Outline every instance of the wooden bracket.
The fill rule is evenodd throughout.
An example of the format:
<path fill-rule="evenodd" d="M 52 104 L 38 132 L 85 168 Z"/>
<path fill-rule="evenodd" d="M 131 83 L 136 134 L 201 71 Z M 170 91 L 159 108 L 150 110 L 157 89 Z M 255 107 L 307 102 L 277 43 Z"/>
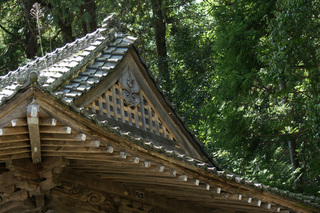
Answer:
<path fill-rule="evenodd" d="M 27 112 L 27 120 L 29 132 L 29 134 L 31 146 L 32 159 L 33 163 L 40 163 L 41 161 L 41 146 L 40 139 L 39 120 L 39 105 L 35 103 L 30 103 L 32 104 L 28 105 Z"/>

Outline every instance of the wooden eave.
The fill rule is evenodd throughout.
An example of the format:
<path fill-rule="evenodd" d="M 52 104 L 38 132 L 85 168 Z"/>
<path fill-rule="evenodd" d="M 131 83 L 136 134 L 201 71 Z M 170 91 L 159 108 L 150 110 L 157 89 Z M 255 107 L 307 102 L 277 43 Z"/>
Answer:
<path fill-rule="evenodd" d="M 0 128 L 4 129 L 11 134 L 0 136 L 0 164 L 3 168 L 0 178 L 0 212 L 15 212 L 19 211 L 38 212 L 44 212 L 51 209 L 59 212 L 231 212 L 320 212 L 313 208 L 258 188 L 251 187 L 241 183 L 237 183 L 235 177 L 218 171 L 213 167 L 207 167 L 206 163 L 201 164 L 187 163 L 193 159 L 184 159 L 179 156 L 170 155 L 170 150 L 159 150 L 149 147 L 147 142 L 130 137 L 127 133 L 102 124 L 58 100 L 35 86 L 33 86 L 17 96 L 0 108 Z M 36 103 L 40 107 L 39 120 L 39 125 L 41 149 L 41 163 L 31 162 L 30 140 L 26 119 L 28 105 Z M 46 120 L 56 119 L 56 126 Z M 13 119 L 19 124 L 12 127 Z"/>

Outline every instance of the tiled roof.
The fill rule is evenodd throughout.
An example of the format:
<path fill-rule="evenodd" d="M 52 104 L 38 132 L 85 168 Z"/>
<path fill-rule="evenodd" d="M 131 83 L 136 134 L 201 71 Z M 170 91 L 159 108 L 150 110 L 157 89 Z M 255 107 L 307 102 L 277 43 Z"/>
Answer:
<path fill-rule="evenodd" d="M 29 73 L 34 71 L 39 73 L 39 78 L 38 82 L 44 87 L 51 91 L 55 91 L 64 95 L 67 101 L 72 101 L 77 96 L 83 94 L 107 75 L 110 70 L 115 67 L 125 54 L 130 46 L 135 40 L 135 38 L 121 33 L 117 33 L 117 21 L 111 16 L 104 20 L 104 25 L 96 31 L 65 45 L 64 47 L 58 48 L 53 52 L 26 64 L 25 66 L 21 67 L 14 71 L 10 71 L 7 75 L 0 77 L 0 104 L 12 96 L 21 88 L 27 86 Z M 62 87 L 56 91 L 62 85 Z"/>
<path fill-rule="evenodd" d="M 72 110 L 108 131 L 125 138 L 131 142 L 150 150 L 160 153 L 164 155 L 192 165 L 209 173 L 215 174 L 222 178 L 253 187 L 265 191 L 269 191 L 287 198 L 300 201 L 320 209 L 320 199 L 312 196 L 304 196 L 257 183 L 238 176 L 220 171 L 217 168 L 185 155 L 178 153 L 174 150 L 169 150 L 165 147 L 156 145 L 151 141 L 146 140 L 137 137 L 128 132 L 120 130 L 118 127 L 112 127 L 106 122 L 102 122 L 97 119 L 95 115 L 89 115 L 86 111 L 75 106 L 73 101 L 84 94 L 104 79 L 123 58 L 135 40 L 133 37 L 120 33 L 114 27 L 117 23 L 112 17 L 108 17 L 102 27 L 96 31 L 65 46 L 57 49 L 53 52 L 26 64 L 26 65 L 8 73 L 7 75 L 0 77 L 0 105 L 4 104 L 18 92 L 22 89 L 30 85 L 29 76 L 29 72 L 38 72 L 39 76 L 38 84 L 40 84 L 45 91 L 62 104 L 67 106 Z"/>
<path fill-rule="evenodd" d="M 99 57 L 95 58 L 94 62 L 86 67 L 84 71 L 79 73 L 80 74 L 68 82 L 69 83 L 62 86 L 59 90 L 54 93 L 58 94 L 63 94 L 65 101 L 70 102 L 75 100 L 75 98 L 79 97 L 84 94 L 106 77 L 113 69 L 123 58 L 127 52 L 129 47 L 135 40 L 135 38 L 130 36 L 126 36 L 122 34 L 116 33 L 115 35 L 115 39 L 112 43 L 108 44 L 108 47 L 104 50 L 102 52 Z"/>

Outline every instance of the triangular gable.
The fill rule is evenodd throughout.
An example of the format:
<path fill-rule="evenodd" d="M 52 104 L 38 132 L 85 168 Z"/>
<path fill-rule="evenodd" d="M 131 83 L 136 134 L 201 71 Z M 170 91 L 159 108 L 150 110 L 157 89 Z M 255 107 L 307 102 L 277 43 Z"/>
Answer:
<path fill-rule="evenodd" d="M 126 50 L 123 44 L 123 38 L 118 38 L 117 43 L 114 43 L 109 47 L 82 73 L 70 81 L 70 83 L 62 86 L 58 92 L 66 92 L 65 97 L 69 98 L 73 95 L 72 99 L 78 107 L 82 107 L 86 109 L 88 113 L 97 115 L 99 120 L 107 120 L 112 126 L 119 126 L 123 129 L 129 131 L 133 134 L 157 142 L 156 145 L 175 149 L 178 153 L 190 156 L 206 162 L 210 162 L 209 158 L 185 127 L 172 108 L 159 90 L 140 58 L 138 53 L 132 45 L 127 45 Z M 110 57 L 118 61 L 117 65 L 103 75 L 100 67 L 110 62 Z M 90 82 L 86 83 L 83 78 L 93 77 L 97 75 L 101 75 L 96 80 L 95 85 L 90 87 L 86 92 L 79 91 L 79 87 L 84 88 L 89 86 Z"/>
<path fill-rule="evenodd" d="M 122 109 L 122 97 L 115 97 L 116 101 L 121 101 L 116 105 L 120 112 L 114 111 L 106 114 L 107 120 L 114 126 L 119 126 L 123 129 L 146 139 L 155 141 L 156 145 L 166 147 L 176 151 L 181 154 L 196 158 L 203 161 L 213 163 L 201 146 L 187 129 L 159 90 L 152 78 L 147 68 L 133 45 L 135 38 L 121 33 L 117 33 L 117 22 L 112 17 L 108 17 L 103 27 L 94 32 L 43 57 L 31 62 L 15 71 L 11 72 L 5 77 L 1 77 L 0 86 L 0 97 L 4 101 L 14 96 L 18 88 L 22 87 L 26 87 L 29 82 L 24 79 L 31 73 L 36 71 L 39 75 L 38 83 L 43 87 L 50 91 L 62 96 L 65 101 L 76 104 L 79 107 L 87 108 L 89 112 L 95 114 L 92 110 L 96 108 L 95 104 L 99 98 L 103 100 L 103 95 L 108 95 L 108 90 L 114 87 L 116 92 L 117 83 L 124 74 L 129 71 L 135 78 L 140 88 L 138 94 L 140 103 L 137 107 L 137 116 L 122 116 L 121 113 L 128 114 L 130 109 L 135 111 L 134 107 L 127 107 L 124 103 Z M 96 114 L 103 120 L 103 108 Z M 115 117 L 112 113 L 117 113 L 119 117 Z M 110 102 L 109 107 L 111 107 L 113 102 Z M 107 106 L 104 110 L 109 110 Z"/>
<path fill-rule="evenodd" d="M 140 91 L 139 87 L 136 81 L 129 70 L 124 73 L 122 77 L 104 93 L 95 100 L 84 108 L 90 113 L 96 114 L 102 118 L 105 117 L 116 120 L 129 125 L 171 140 L 176 140 L 171 132 L 162 119 L 151 104 L 150 105 L 146 98 L 146 94 L 142 91 Z M 127 89 L 121 81 L 130 81 L 138 89 L 135 91 L 131 91 L 129 86 Z M 128 78 L 132 78 L 131 80 Z"/>

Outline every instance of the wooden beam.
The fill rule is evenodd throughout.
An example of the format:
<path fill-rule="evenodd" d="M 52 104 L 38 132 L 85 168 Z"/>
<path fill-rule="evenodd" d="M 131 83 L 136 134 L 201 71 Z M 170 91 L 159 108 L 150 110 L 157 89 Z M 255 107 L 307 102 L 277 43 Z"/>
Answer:
<path fill-rule="evenodd" d="M 28 128 L 26 127 L 9 127 L 7 128 L 0 128 L 0 135 L 3 136 L 14 135 L 27 134 L 28 132 Z"/>
<path fill-rule="evenodd" d="M 16 159 L 30 158 L 31 156 L 30 152 L 27 153 L 15 154 L 3 156 L 0 157 L 0 161 L 4 161 Z"/>
<path fill-rule="evenodd" d="M 55 140 L 62 141 L 60 140 L 69 141 L 86 141 L 86 135 L 81 133 L 82 134 L 72 134 L 74 133 L 68 134 L 60 134 L 48 133 L 44 133 L 40 135 L 42 140 L 46 140 L 57 141 Z"/>
<path fill-rule="evenodd" d="M 7 172 L 0 174 L 0 178 L 1 188 L 4 188 L 11 185 L 16 183 L 16 181 L 14 177 L 14 172 L 8 171 L 10 172 Z"/>
<path fill-rule="evenodd" d="M 43 126 L 56 126 L 57 122 L 58 121 L 54 118 L 40 118 L 40 125 Z"/>
<path fill-rule="evenodd" d="M 0 158 L 1 160 L 1 156 L 11 155 L 15 154 L 28 153 L 31 151 L 27 148 L 20 148 L 12 147 L 12 149 L 1 149 L 0 152 Z"/>
<path fill-rule="evenodd" d="M 11 120 L 11 123 L 12 127 L 27 126 L 27 120 L 23 118 L 19 119 L 15 119 Z"/>
<path fill-rule="evenodd" d="M 16 202 L 12 202 L 6 203 L 2 205 L 0 205 L 0 211 L 1 213 L 10 212 L 10 210 L 15 209 L 22 206 L 24 204 L 20 201 L 14 201 Z"/>
<path fill-rule="evenodd" d="M 69 141 L 59 140 L 55 141 L 45 140 L 41 140 L 41 145 L 42 147 L 47 146 L 55 146 L 72 147 L 99 147 L 100 145 L 100 141 L 96 140 L 90 141 Z M 1 143 L 0 146 L 1 148 Z"/>
<path fill-rule="evenodd" d="M 150 205 L 159 207 L 169 210 L 166 212 L 182 212 L 186 213 L 201 212 L 206 212 L 199 206 L 196 207 L 191 204 L 186 203 L 178 201 L 174 199 L 168 198 L 162 195 L 160 195 L 150 192 L 144 192 L 144 198 L 142 199 L 136 197 L 136 191 L 139 191 L 139 189 L 134 187 L 124 187 L 121 183 L 111 182 L 99 179 L 94 176 L 74 172 L 74 171 L 69 169 L 65 169 L 61 174 L 59 178 L 60 180 L 70 182 L 74 184 L 78 184 L 86 187 L 92 190 L 118 195 L 134 201 L 146 203 Z"/>
<path fill-rule="evenodd" d="M 57 122 L 58 121 L 54 118 L 40 118 L 40 125 L 43 126 L 56 126 Z M 27 119 L 23 118 L 19 118 L 11 120 L 11 126 L 14 127 L 27 126 Z"/>
<path fill-rule="evenodd" d="M 52 127 L 40 127 L 40 133 L 47 133 L 62 134 L 71 134 L 71 127 L 65 126 L 56 126 Z"/>
<path fill-rule="evenodd" d="M 24 135 L 6 136 L 0 136 L 0 143 L 9 143 L 14 142 L 29 141 L 29 136 L 26 134 L 22 134 Z"/>
<path fill-rule="evenodd" d="M 17 148 L 26 148 L 30 147 L 30 143 L 26 141 L 20 141 L 22 142 L 8 143 L 6 142 L 2 143 L 1 141 L 0 146 L 0 150 L 3 150 Z"/>
<path fill-rule="evenodd" d="M 33 93 L 33 89 L 28 89 L 27 91 L 20 95 L 15 97 L 18 97 L 6 104 L 0 107 L 1 108 L 0 113 L 0 127 L 3 127 L 8 125 L 11 121 L 13 119 L 21 117 L 21 115 L 24 115 L 24 117 L 26 112 L 25 110 L 27 107 L 28 106 L 30 97 Z"/>
<path fill-rule="evenodd" d="M 31 146 L 31 150 L 32 158 L 33 163 L 40 163 L 41 161 L 41 144 L 40 139 L 39 120 L 39 105 L 35 104 L 37 103 L 33 103 L 29 105 L 28 104 L 27 113 L 27 120 L 29 132 Z"/>

